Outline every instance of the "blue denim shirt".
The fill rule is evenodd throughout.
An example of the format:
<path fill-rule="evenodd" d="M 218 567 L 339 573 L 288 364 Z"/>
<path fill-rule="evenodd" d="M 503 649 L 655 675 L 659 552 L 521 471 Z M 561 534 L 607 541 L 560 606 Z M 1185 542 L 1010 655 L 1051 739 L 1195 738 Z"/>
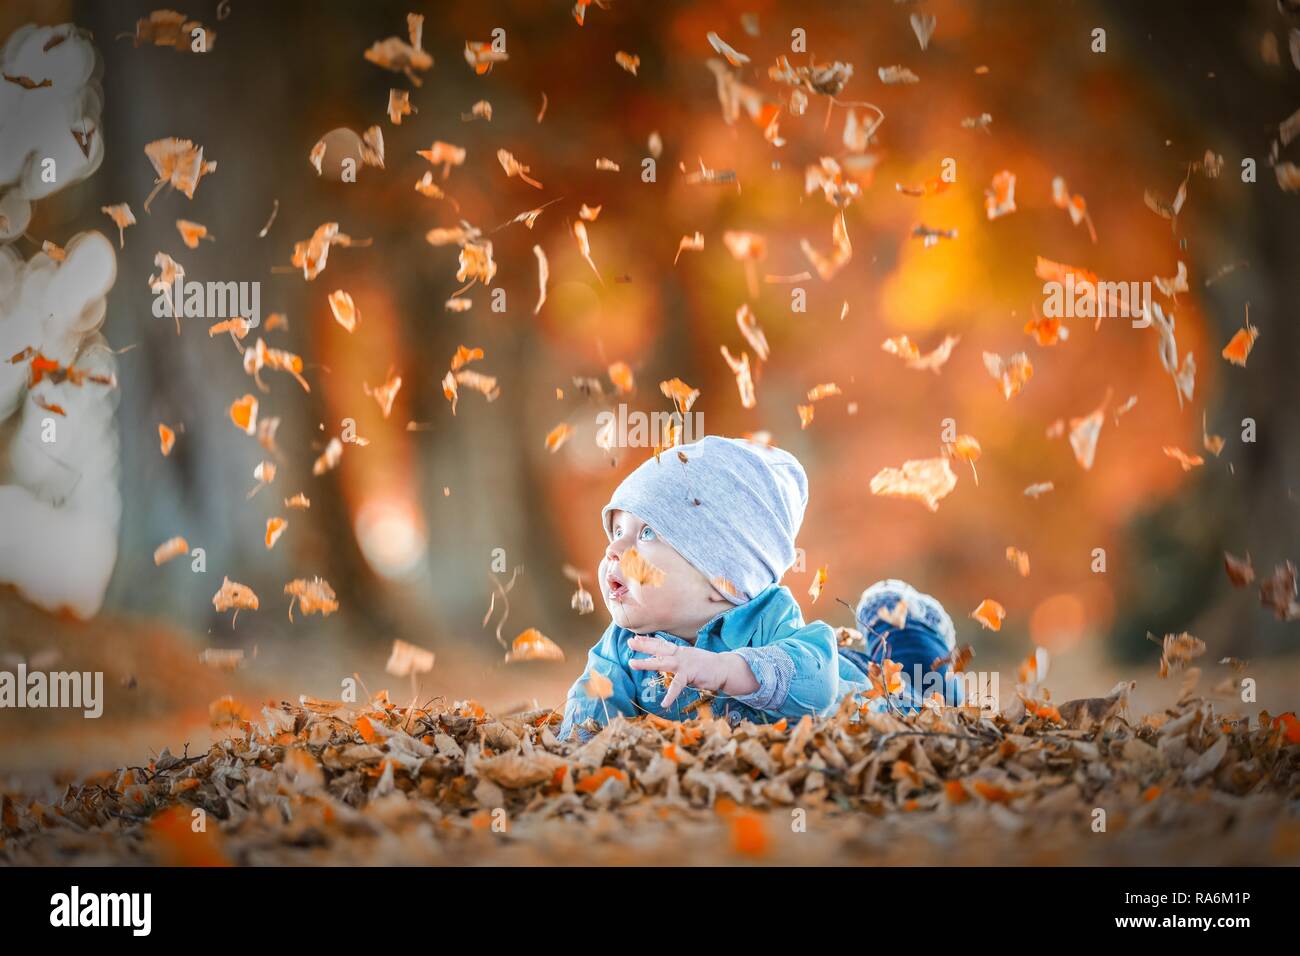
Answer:
<path fill-rule="evenodd" d="M 760 686 L 751 694 L 732 697 L 719 693 L 713 703 L 714 716 L 724 716 L 733 726 L 746 718 L 756 723 L 774 722 L 784 717 L 797 720 L 804 715 L 829 716 L 847 694 L 867 691 L 870 685 L 861 667 L 839 654 L 833 629 L 821 620 L 805 625 L 799 606 L 788 588 L 775 582 L 746 603 L 723 610 L 698 630 L 694 647 L 715 652 L 735 651 L 745 659 Z M 627 644 L 634 632 L 612 623 L 589 653 L 585 670 L 568 691 L 559 738 L 567 741 L 575 725 L 593 717 L 601 725 L 616 714 L 631 716 L 649 713 L 671 720 L 689 720 L 698 715 L 684 710 L 702 696 L 695 688 L 686 688 L 666 711 L 660 704 L 668 689 L 657 671 L 632 669 L 628 662 L 636 655 Z M 595 672 L 607 677 L 613 686 L 613 694 L 603 701 L 588 695 L 586 680 Z M 659 630 L 655 636 L 680 645 L 690 645 L 684 638 Z M 589 739 L 590 733 L 579 730 L 579 740 Z"/>

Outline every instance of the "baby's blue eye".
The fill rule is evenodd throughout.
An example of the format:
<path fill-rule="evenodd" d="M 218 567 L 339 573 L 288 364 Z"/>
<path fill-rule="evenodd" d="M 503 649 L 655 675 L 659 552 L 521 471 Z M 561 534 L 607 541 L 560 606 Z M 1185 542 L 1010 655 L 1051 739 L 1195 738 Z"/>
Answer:
<path fill-rule="evenodd" d="M 655 532 L 648 526 L 644 526 L 639 537 L 643 540 L 652 540 L 655 536 Z"/>

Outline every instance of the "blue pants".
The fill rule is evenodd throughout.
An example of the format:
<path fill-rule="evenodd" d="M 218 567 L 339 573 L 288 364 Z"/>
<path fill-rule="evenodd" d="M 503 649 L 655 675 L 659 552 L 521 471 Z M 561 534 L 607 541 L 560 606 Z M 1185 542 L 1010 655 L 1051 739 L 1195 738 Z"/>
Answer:
<path fill-rule="evenodd" d="M 905 687 L 898 701 L 905 711 L 919 709 L 924 698 L 938 691 L 949 706 L 958 706 L 964 702 L 963 685 L 953 672 L 951 663 L 946 661 L 936 670 L 931 665 L 938 659 L 947 658 L 951 653 L 943 636 L 927 623 L 910 618 L 901 630 L 882 620 L 875 620 L 871 633 L 865 635 L 867 646 L 866 652 L 842 648 L 838 651 L 868 674 L 869 663 L 881 664 L 887 658 L 903 667 L 901 675 L 905 680 Z"/>

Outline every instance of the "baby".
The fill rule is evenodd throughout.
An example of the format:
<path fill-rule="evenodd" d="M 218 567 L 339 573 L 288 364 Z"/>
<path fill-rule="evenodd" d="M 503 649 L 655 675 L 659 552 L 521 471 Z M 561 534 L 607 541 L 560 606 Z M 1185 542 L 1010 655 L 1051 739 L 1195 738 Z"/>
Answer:
<path fill-rule="evenodd" d="M 786 451 L 739 439 L 710 436 L 647 459 L 619 485 L 601 515 L 609 542 L 597 579 L 613 621 L 588 656 L 586 668 L 568 692 L 559 739 L 587 740 L 612 716 L 649 713 L 672 720 L 692 719 L 702 691 L 713 694 L 713 713 L 735 725 L 746 719 L 759 723 L 832 714 L 845 696 L 869 691 L 868 667 L 887 658 L 902 666 L 903 688 L 893 702 L 908 711 L 920 707 L 921 697 L 910 681 L 950 655 L 956 641 L 952 621 L 937 601 L 899 581 L 882 581 L 862 592 L 855 618 L 867 640 L 865 651 L 839 647 L 832 626 L 818 620 L 807 625 L 790 590 L 778 582 L 795 561 L 795 540 L 808 501 L 807 477 L 798 460 Z M 947 704 L 961 703 L 962 692 L 945 660 L 936 671 Z M 899 601 L 907 604 L 902 628 L 879 617 L 882 610 L 897 622 Z M 871 706 L 880 709 L 886 701 L 878 696 Z"/>

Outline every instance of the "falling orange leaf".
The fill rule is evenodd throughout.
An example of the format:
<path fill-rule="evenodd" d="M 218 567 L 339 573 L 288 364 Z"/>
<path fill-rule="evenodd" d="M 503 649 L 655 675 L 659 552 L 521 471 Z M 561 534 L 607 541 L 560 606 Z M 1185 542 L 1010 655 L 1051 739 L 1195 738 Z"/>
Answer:
<path fill-rule="evenodd" d="M 256 432 L 258 404 L 257 399 L 252 394 L 246 394 L 231 404 L 229 411 L 230 416 L 235 425 L 250 435 Z"/>
<path fill-rule="evenodd" d="M 295 601 L 304 614 L 318 613 L 325 617 L 338 610 L 339 606 L 333 588 L 323 579 L 317 577 L 311 580 L 303 579 L 295 579 L 285 586 L 284 593 L 293 596 L 289 608 L 289 620 L 293 622 L 293 611 Z"/>
<path fill-rule="evenodd" d="M 270 517 L 266 523 L 265 543 L 267 550 L 271 549 L 287 527 L 287 521 L 279 517 Z"/>
<path fill-rule="evenodd" d="M 390 120 L 395 125 L 401 125 L 403 117 L 418 111 L 413 108 L 410 103 L 410 91 L 390 89 L 387 110 Z"/>
<path fill-rule="evenodd" d="M 539 297 L 534 309 L 534 315 L 538 314 L 546 300 L 549 275 L 549 264 L 541 245 L 534 245 L 533 250 L 538 262 Z"/>
<path fill-rule="evenodd" d="M 511 650 L 505 657 L 505 663 L 534 660 L 561 661 L 565 659 L 562 649 L 538 630 L 530 627 L 518 635 L 512 643 Z"/>
<path fill-rule="evenodd" d="M 766 337 L 758 323 L 757 318 L 748 304 L 743 304 L 737 311 L 736 316 L 737 326 L 746 340 L 755 351 L 759 361 L 767 362 L 769 355 L 769 347 Z"/>
<path fill-rule="evenodd" d="M 969 616 L 976 620 L 986 628 L 995 631 L 999 631 L 1005 616 L 1005 610 L 999 602 L 991 599 L 984 599 Z"/>
<path fill-rule="evenodd" d="M 870 662 L 868 669 L 868 678 L 871 686 L 866 693 L 869 699 L 886 698 L 901 693 L 904 683 L 901 674 L 903 665 L 886 658 L 883 662 L 883 666 L 874 661 Z"/>
<path fill-rule="evenodd" d="M 828 572 L 828 565 L 824 565 L 816 571 L 808 592 L 813 603 L 816 602 L 827 580 Z"/>
<path fill-rule="evenodd" d="M 1242 367 L 1246 367 L 1247 359 L 1259 334 L 1258 329 L 1249 322 L 1248 307 L 1244 328 L 1238 330 L 1227 345 L 1222 350 L 1222 357 L 1232 364 Z"/>
<path fill-rule="evenodd" d="M 1006 550 L 1006 558 L 1018 572 L 1023 577 L 1027 577 L 1030 573 L 1030 559 L 1028 553 L 1021 551 L 1014 547 L 1008 546 Z"/>
<path fill-rule="evenodd" d="M 674 261 L 674 265 L 676 265 L 682 251 L 701 251 L 704 246 L 704 238 L 703 233 L 696 231 L 693 236 L 682 236 Z"/>
<path fill-rule="evenodd" d="M 953 472 L 946 457 L 905 461 L 901 468 L 884 468 L 873 477 L 870 484 L 870 490 L 873 495 L 905 498 L 917 501 L 933 512 L 938 510 L 938 502 L 948 495 L 956 486 L 956 476 Z"/>
<path fill-rule="evenodd" d="M 1100 430 L 1104 422 L 1104 411 L 1110 400 L 1111 393 L 1108 389 L 1105 399 L 1100 406 L 1088 415 L 1070 420 L 1070 429 L 1069 440 L 1077 461 L 1086 471 L 1093 466 Z"/>
<path fill-rule="evenodd" d="M 1231 582 L 1236 587 L 1244 587 L 1250 584 L 1255 578 L 1255 573 L 1248 553 L 1244 560 L 1225 552 L 1224 555 L 1226 571 Z"/>
<path fill-rule="evenodd" d="M 1052 182 L 1053 202 L 1059 208 L 1066 209 L 1069 213 L 1073 224 L 1077 226 L 1081 222 L 1086 223 L 1092 242 L 1097 243 L 1097 236 L 1090 217 L 1087 212 L 1087 207 L 1083 196 L 1078 194 L 1071 195 L 1066 186 L 1065 180 L 1058 175 Z"/>
<path fill-rule="evenodd" d="M 1033 366 L 1025 353 L 1017 353 L 1005 361 L 997 354 L 984 352 L 983 357 L 986 369 L 992 377 L 1000 382 L 1004 396 L 1008 400 L 1021 391 L 1024 385 L 1033 376 Z"/>
<path fill-rule="evenodd" d="M 560 449 L 572 435 L 574 430 L 572 426 L 566 423 L 561 423 L 554 428 L 546 435 L 545 446 L 552 454 Z"/>
<path fill-rule="evenodd" d="M 528 174 L 530 167 L 523 165 L 508 151 L 503 148 L 497 150 L 497 158 L 509 178 L 517 176 L 530 185 L 538 189 L 544 188 L 541 183 L 531 178 Z"/>
<path fill-rule="evenodd" d="M 715 51 L 724 56 L 730 65 L 734 67 L 739 67 L 751 61 L 749 57 L 733 48 L 714 31 L 709 31 L 706 35 L 706 39 Z"/>
<path fill-rule="evenodd" d="M 379 405 L 385 420 L 389 417 L 397 393 L 400 389 L 402 384 L 402 378 L 390 372 L 389 377 L 385 383 L 372 389 L 367 383 L 363 383 L 363 393 L 374 398 Z"/>
<path fill-rule="evenodd" d="M 603 280 L 591 256 L 590 244 L 585 223 L 577 219 L 572 226 L 572 232 L 577 242 L 581 254 L 603 285 Z"/>
<path fill-rule="evenodd" d="M 607 373 L 618 394 L 626 394 L 632 391 L 634 387 L 634 379 L 631 367 L 626 362 L 620 361 L 612 364 L 607 368 Z"/>
<path fill-rule="evenodd" d="M 128 226 L 136 224 L 136 220 L 128 204 L 119 204 L 101 207 L 101 211 L 109 216 L 119 229 L 119 247 L 124 249 L 124 231 Z"/>
<path fill-rule="evenodd" d="M 330 308 L 337 323 L 350 333 L 354 331 L 359 317 L 359 313 L 350 294 L 340 289 L 330 293 L 328 300 Z"/>
<path fill-rule="evenodd" d="M 224 576 L 221 587 L 212 600 L 215 609 L 220 613 L 233 608 L 237 610 L 244 609 L 258 609 L 259 601 L 256 594 L 247 586 L 231 580 Z"/>
<path fill-rule="evenodd" d="M 1069 331 L 1062 323 L 1061 318 L 1036 316 L 1025 323 L 1024 330 L 1025 334 L 1033 335 L 1038 345 L 1046 347 L 1055 345 L 1068 339 Z"/>
<path fill-rule="evenodd" d="M 144 208 L 147 213 L 151 202 L 163 186 L 167 185 L 183 194 L 189 199 L 193 199 L 194 190 L 203 176 L 216 170 L 217 162 L 203 160 L 203 147 L 197 146 L 190 141 L 173 138 L 164 138 L 146 144 L 144 150 L 157 175 L 155 188 L 144 202 Z"/>
<path fill-rule="evenodd" d="M 1164 454 L 1178 462 L 1184 471 L 1189 471 L 1194 467 L 1200 466 L 1204 464 L 1204 459 L 1198 455 L 1191 455 L 1174 446 L 1164 446 L 1163 449 Z"/>
<path fill-rule="evenodd" d="M 494 49 L 493 43 L 484 41 L 466 41 L 464 55 L 467 62 L 478 76 L 484 75 L 491 71 L 495 63 L 508 61 L 508 54 L 503 50 Z"/>
<path fill-rule="evenodd" d="M 1016 178 L 1014 174 L 1004 169 L 994 175 L 990 189 L 985 189 L 985 208 L 987 217 L 990 221 L 1016 211 L 1014 192 Z"/>
<path fill-rule="evenodd" d="M 912 369 L 933 371 L 937 374 L 950 357 L 954 347 L 960 340 L 960 336 L 946 336 L 943 342 L 929 353 L 922 355 L 916 345 L 904 334 L 885 340 L 882 344 L 882 350 L 903 358 L 907 367 Z"/>
<path fill-rule="evenodd" d="M 970 466 L 975 484 L 979 484 L 975 463 L 982 454 L 982 448 L 979 442 L 974 436 L 963 434 L 958 436 L 954 442 L 946 444 L 944 449 L 946 454 L 960 459 L 967 462 Z"/>
<path fill-rule="evenodd" d="M 332 437 L 322 454 L 314 461 L 312 471 L 313 475 L 322 475 L 337 466 L 343 451 L 343 445 L 338 437 Z"/>
<path fill-rule="evenodd" d="M 1225 445 L 1225 440 L 1222 436 L 1212 435 L 1208 432 L 1207 417 L 1203 411 L 1203 447 L 1212 454 L 1218 457 L 1222 451 Z"/>
<path fill-rule="evenodd" d="M 182 219 L 176 220 L 176 226 L 185 245 L 191 249 L 197 249 L 200 241 L 205 238 L 213 242 L 213 237 L 208 234 L 207 227 L 198 223 Z"/>
<path fill-rule="evenodd" d="M 660 383 L 660 389 L 664 396 L 672 400 L 681 414 L 687 414 L 700 393 L 699 389 L 692 388 L 680 379 L 675 378 Z"/>
<path fill-rule="evenodd" d="M 834 395 L 841 395 L 842 393 L 838 385 L 832 382 L 820 384 L 810 389 L 807 394 L 807 400 L 810 402 L 815 402 Z"/>
<path fill-rule="evenodd" d="M 433 57 L 422 48 L 423 15 L 408 13 L 407 18 L 409 43 L 396 36 L 391 36 L 381 41 L 376 41 L 362 54 L 366 60 L 390 71 L 403 73 L 418 88 L 423 83 L 414 71 L 426 71 L 433 66 Z"/>
<path fill-rule="evenodd" d="M 588 696 L 594 699 L 606 700 L 613 695 L 613 685 L 609 678 L 594 671 L 585 681 L 585 690 Z"/>
<path fill-rule="evenodd" d="M 435 661 L 435 653 L 424 648 L 395 638 L 390 652 L 390 656 L 385 666 L 386 673 L 401 678 L 432 671 Z"/>
<path fill-rule="evenodd" d="M 753 380 L 751 373 L 748 352 L 742 352 L 739 359 L 733 358 L 725 344 L 719 347 L 722 355 L 735 376 L 743 408 L 752 408 L 756 406 L 756 399 Z"/>
<path fill-rule="evenodd" d="M 189 546 L 185 538 L 180 536 L 171 538 L 156 548 L 153 557 L 155 565 L 159 566 L 177 557 L 189 553 Z"/>

